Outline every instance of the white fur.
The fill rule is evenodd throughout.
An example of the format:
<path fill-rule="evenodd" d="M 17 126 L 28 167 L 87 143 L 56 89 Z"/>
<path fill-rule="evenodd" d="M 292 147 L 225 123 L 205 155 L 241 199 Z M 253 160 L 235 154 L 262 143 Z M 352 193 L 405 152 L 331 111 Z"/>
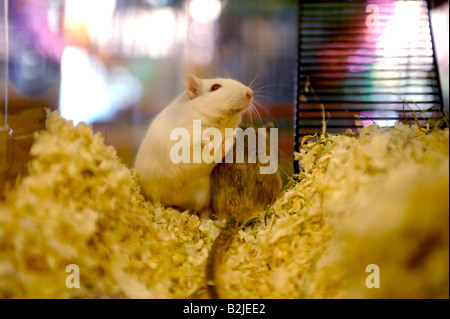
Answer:
<path fill-rule="evenodd" d="M 202 126 L 202 132 L 210 126 L 219 129 L 224 137 L 224 128 L 234 128 L 238 126 L 241 120 L 241 113 L 252 104 L 252 92 L 249 88 L 237 81 L 229 79 L 199 79 L 192 75 L 187 75 L 182 79 L 187 90 L 178 97 L 168 106 L 157 115 L 151 124 L 143 141 L 137 153 L 134 167 L 139 177 L 145 195 L 149 200 L 169 206 L 176 206 L 186 209 L 193 209 L 199 212 L 209 210 L 210 200 L 210 174 L 216 163 L 207 164 L 203 162 L 199 163 L 173 163 L 170 158 L 170 149 L 177 141 L 170 141 L 170 134 L 173 129 L 182 127 L 187 129 L 190 133 L 191 139 L 191 155 L 193 146 L 192 129 L 194 120 L 201 120 Z M 211 85 L 218 83 L 223 86 L 215 91 L 210 92 Z"/>

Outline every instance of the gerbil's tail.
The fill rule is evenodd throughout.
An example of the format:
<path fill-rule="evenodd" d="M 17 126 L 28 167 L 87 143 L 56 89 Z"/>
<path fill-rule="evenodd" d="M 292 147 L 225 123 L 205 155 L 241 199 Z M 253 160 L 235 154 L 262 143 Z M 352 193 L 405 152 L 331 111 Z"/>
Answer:
<path fill-rule="evenodd" d="M 225 255 L 228 250 L 234 236 L 237 232 L 239 225 L 238 221 L 235 217 L 231 217 L 227 222 L 216 239 L 212 246 L 207 260 L 206 267 L 206 278 L 207 290 L 211 299 L 218 299 L 220 298 L 218 290 L 219 282 L 217 279 L 217 270 L 222 263 Z"/>

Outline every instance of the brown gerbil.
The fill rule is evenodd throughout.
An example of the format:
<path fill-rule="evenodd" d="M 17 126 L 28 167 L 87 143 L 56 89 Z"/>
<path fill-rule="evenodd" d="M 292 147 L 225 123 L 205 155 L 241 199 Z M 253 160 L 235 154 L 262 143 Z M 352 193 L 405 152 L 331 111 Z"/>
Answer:
<path fill-rule="evenodd" d="M 258 151 L 258 147 L 252 147 L 256 154 L 256 164 L 249 160 L 248 152 L 249 146 L 248 139 L 244 138 L 244 159 L 243 163 L 237 163 L 236 158 L 236 142 L 233 148 L 233 159 L 232 163 L 220 163 L 213 170 L 211 176 L 211 203 L 212 209 L 216 217 L 228 220 L 213 244 L 207 260 L 206 269 L 206 279 L 207 289 L 210 297 L 216 299 L 220 298 L 219 288 L 219 283 L 217 271 L 225 256 L 234 237 L 237 233 L 240 226 L 256 213 L 265 209 L 282 187 L 282 182 L 278 171 L 272 174 L 260 174 L 260 167 L 265 165 L 260 163 Z M 267 126 L 265 136 L 266 150 L 268 150 L 270 137 L 270 127 Z"/>

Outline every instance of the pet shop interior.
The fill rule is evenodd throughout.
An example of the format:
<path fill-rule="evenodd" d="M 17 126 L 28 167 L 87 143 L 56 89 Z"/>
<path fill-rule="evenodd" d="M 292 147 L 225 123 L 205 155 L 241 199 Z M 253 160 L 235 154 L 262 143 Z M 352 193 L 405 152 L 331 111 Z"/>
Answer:
<path fill-rule="evenodd" d="M 252 104 L 242 115 L 241 126 L 259 128 L 269 125 L 275 129 L 278 173 L 283 183 L 270 200 L 240 224 L 216 270 L 215 287 L 221 298 L 246 299 L 344 299 L 449 298 L 449 1 L 376 0 L 354 1 L 236 0 L 0 0 L 0 299 L 126 298 L 209 299 L 206 265 L 212 247 L 228 220 L 213 213 L 207 217 L 185 207 L 177 207 L 148 197 L 159 185 L 143 193 L 142 177 L 134 167 L 135 157 L 154 118 L 188 89 L 182 79 L 188 73 L 199 79 L 233 79 L 252 89 Z M 256 187 L 247 180 L 243 187 Z M 180 109 L 179 118 L 188 113 Z M 162 158 L 168 154 L 151 153 Z"/>

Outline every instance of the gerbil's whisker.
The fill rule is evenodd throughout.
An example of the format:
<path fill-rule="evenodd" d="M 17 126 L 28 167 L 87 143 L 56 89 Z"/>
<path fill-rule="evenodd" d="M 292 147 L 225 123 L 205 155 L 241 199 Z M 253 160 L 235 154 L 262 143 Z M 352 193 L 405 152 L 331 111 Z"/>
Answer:
<path fill-rule="evenodd" d="M 265 85 L 260 87 L 256 87 L 252 90 L 255 92 L 261 91 L 267 88 L 274 87 L 279 87 L 282 85 L 278 84 L 267 84 Z"/>
<path fill-rule="evenodd" d="M 270 120 L 270 121 L 274 122 L 274 124 L 275 126 L 277 122 L 272 115 L 268 110 L 264 104 L 260 102 L 254 101 L 255 106 L 258 106 L 260 110 L 262 110 L 267 116 Z M 260 116 L 259 112 L 258 113 Z"/>
<path fill-rule="evenodd" d="M 267 72 L 267 68 L 269 67 L 266 66 L 262 66 L 257 72 L 252 80 L 248 86 L 248 87 L 252 88 L 252 86 L 259 77 L 263 75 L 265 71 L 266 72 Z"/>
<path fill-rule="evenodd" d="M 263 93 L 258 92 L 253 94 L 255 100 L 262 101 L 270 100 L 271 99 L 268 93 L 267 94 L 263 94 Z M 266 93 L 265 91 L 264 93 Z"/>
<path fill-rule="evenodd" d="M 253 107 L 253 103 L 245 112 L 248 116 L 246 118 L 247 126 L 252 126 L 255 121 L 255 117 Z"/>
<path fill-rule="evenodd" d="M 257 108 L 256 109 L 255 101 L 253 102 L 250 108 L 252 116 L 253 115 L 255 115 L 255 118 L 257 121 L 258 126 L 263 126 L 263 121 L 261 116 Z"/>
<path fill-rule="evenodd" d="M 253 126 L 255 123 L 256 121 L 259 126 L 262 126 L 262 120 L 257 109 L 256 109 L 254 104 L 249 105 L 251 106 L 244 112 L 248 112 L 248 120 L 250 123 L 249 127 L 250 126 Z"/>

